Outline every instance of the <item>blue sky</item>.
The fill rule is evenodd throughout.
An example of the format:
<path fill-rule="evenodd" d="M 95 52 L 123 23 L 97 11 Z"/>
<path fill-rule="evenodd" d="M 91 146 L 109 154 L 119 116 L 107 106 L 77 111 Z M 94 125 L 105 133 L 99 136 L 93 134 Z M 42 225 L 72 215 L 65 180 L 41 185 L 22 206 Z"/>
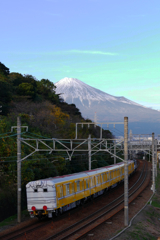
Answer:
<path fill-rule="evenodd" d="M 38 79 L 47 78 L 55 83 L 65 77 L 71 77 L 76 78 L 92 86 L 115 96 L 123 96 L 141 104 L 156 109 L 160 109 L 160 0 L 136 0 L 132 1 L 116 0 L 29 0 L 6 0 L 1 2 L 0 13 L 1 30 L 0 45 L 0 61 L 10 68 L 10 72 L 19 72 L 23 74 L 30 74 L 34 76 Z"/>

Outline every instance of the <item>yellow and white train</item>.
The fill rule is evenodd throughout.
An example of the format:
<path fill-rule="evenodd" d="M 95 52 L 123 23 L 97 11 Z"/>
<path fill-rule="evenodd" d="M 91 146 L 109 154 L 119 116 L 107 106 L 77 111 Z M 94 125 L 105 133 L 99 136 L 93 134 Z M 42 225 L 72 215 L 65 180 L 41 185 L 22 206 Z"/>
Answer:
<path fill-rule="evenodd" d="M 124 163 L 122 162 L 116 164 L 88 171 L 67 175 L 44 179 L 30 182 L 26 185 L 27 197 L 27 204 L 29 213 L 32 218 L 36 216 L 39 218 L 46 215 L 50 218 L 51 217 L 75 207 L 79 205 L 83 202 L 92 197 L 96 197 L 104 192 L 104 190 L 115 186 L 118 182 L 123 181 L 124 177 Z M 136 162 L 132 160 L 128 160 L 128 174 L 133 173 L 136 167 Z"/>

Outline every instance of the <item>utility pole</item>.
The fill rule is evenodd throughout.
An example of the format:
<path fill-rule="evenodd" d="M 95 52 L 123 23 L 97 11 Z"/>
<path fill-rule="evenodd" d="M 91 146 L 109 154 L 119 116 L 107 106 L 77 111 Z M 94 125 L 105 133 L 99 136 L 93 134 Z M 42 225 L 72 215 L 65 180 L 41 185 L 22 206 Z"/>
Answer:
<path fill-rule="evenodd" d="M 114 141 L 114 155 L 116 155 L 116 141 Z M 114 164 L 116 164 L 116 156 L 114 156 Z"/>
<path fill-rule="evenodd" d="M 155 175 L 157 178 L 157 139 L 155 139 Z"/>
<path fill-rule="evenodd" d="M 21 136 L 21 118 L 19 117 L 17 117 L 17 220 L 19 224 L 21 221 L 21 138 L 20 140 Z"/>
<path fill-rule="evenodd" d="M 11 133 L 15 127 L 17 130 L 17 220 L 19 224 L 21 221 L 21 160 L 22 162 L 21 155 L 21 128 L 26 128 L 26 131 L 28 131 L 28 126 L 21 126 L 21 118 L 19 117 L 17 117 L 17 126 L 12 126 L 11 129 Z"/>
<path fill-rule="evenodd" d="M 97 118 L 97 113 L 95 111 L 94 119 L 95 125 L 94 125 L 96 128 Z"/>
<path fill-rule="evenodd" d="M 128 226 L 128 117 L 124 117 L 124 225 L 127 226 Z"/>
<path fill-rule="evenodd" d="M 91 170 L 91 135 L 89 135 L 88 142 L 88 151 L 89 165 L 89 170 Z"/>
<path fill-rule="evenodd" d="M 155 192 L 155 169 L 154 164 L 155 166 L 154 161 L 154 133 L 152 133 L 152 189 L 154 194 Z"/>

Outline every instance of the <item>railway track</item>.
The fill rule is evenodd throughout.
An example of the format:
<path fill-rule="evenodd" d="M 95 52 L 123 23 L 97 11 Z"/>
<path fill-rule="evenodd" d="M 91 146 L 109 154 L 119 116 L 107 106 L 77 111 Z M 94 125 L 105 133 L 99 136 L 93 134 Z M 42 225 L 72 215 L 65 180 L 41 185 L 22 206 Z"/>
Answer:
<path fill-rule="evenodd" d="M 12 240 L 23 237 L 37 229 L 39 229 L 42 225 L 42 223 L 38 221 L 36 223 L 30 224 L 29 225 L 24 227 L 20 229 L 18 229 L 14 231 L 4 235 L 0 236 L 0 240 Z M 44 226 L 48 225 L 48 221 L 46 222 L 43 221 L 43 226 Z"/>
<path fill-rule="evenodd" d="M 146 161 L 145 166 L 143 173 L 139 182 L 140 183 L 138 186 L 138 182 L 130 189 L 129 190 L 129 204 L 139 196 L 141 197 L 140 193 L 148 186 L 150 182 L 151 172 L 148 172 L 148 164 Z M 72 239 L 77 239 L 81 240 L 85 238 L 84 237 L 90 233 L 91 237 L 93 234 L 94 236 L 93 231 L 94 230 L 97 228 L 113 216 L 124 208 L 124 202 L 122 199 L 121 204 L 119 202 L 116 207 L 116 204 L 114 209 L 114 205 L 113 207 L 113 213 L 112 210 L 111 210 L 109 218 L 107 218 L 101 221 L 97 224 L 96 223 L 94 227 L 91 226 L 90 230 L 85 230 L 87 231 L 82 233 L 77 237 Z M 64 239 L 69 239 L 67 238 L 61 238 Z M 99 229 L 101 229 L 100 227 Z M 69 238 L 71 239 L 73 238 Z M 124 213 L 123 214 L 124 216 Z"/>
<path fill-rule="evenodd" d="M 98 210 L 87 217 L 72 225 L 62 231 L 59 232 L 45 239 L 46 240 L 50 240 L 52 239 L 56 240 L 73 239 L 78 239 L 80 238 L 93 229 L 101 224 L 123 208 L 123 202 L 124 194 L 123 194 L 107 205 Z M 147 176 L 147 162 L 144 162 L 143 169 L 137 181 L 129 190 L 129 198 L 131 198 L 140 188 L 144 182 Z"/>
<path fill-rule="evenodd" d="M 108 219 L 123 208 L 123 194 L 117 198 L 113 201 L 85 218 L 70 226 L 65 228 L 64 230 L 60 231 L 55 234 L 51 236 L 53 229 L 55 230 L 54 222 L 49 221 L 38 223 L 34 226 L 22 229 L 19 232 L 17 231 L 14 233 L 6 235 L 0 239 L 10 240 L 13 239 L 33 239 L 33 233 L 40 230 L 41 232 L 41 228 L 44 227 L 48 228 L 52 225 L 52 230 L 50 233 L 50 237 L 46 238 L 46 237 L 40 239 L 47 239 L 45 240 L 54 239 L 77 239 L 84 235 L 97 226 Z M 144 174 L 145 176 L 147 172 L 146 170 L 146 166 L 144 163 L 143 170 L 135 184 L 131 187 L 130 186 L 129 193 L 130 197 L 132 197 L 137 190 L 138 186 L 140 188 L 139 184 L 144 178 L 143 183 L 145 180 Z M 49 235 L 46 232 L 45 236 Z M 112 193 L 112 189 L 111 192 L 109 193 Z"/>

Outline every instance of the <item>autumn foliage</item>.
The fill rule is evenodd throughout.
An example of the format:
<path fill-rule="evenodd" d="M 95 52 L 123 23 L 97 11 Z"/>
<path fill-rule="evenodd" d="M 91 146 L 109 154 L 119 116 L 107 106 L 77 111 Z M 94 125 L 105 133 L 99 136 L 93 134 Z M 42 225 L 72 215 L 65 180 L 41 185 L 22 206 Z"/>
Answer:
<path fill-rule="evenodd" d="M 23 75 L 19 73 L 10 73 L 9 69 L 4 64 L 0 63 L 0 106 L 2 106 L 2 110 L 0 120 L 0 193 L 10 189 L 10 193 L 16 196 L 15 192 L 17 184 L 17 140 L 16 129 L 11 134 L 11 126 L 17 126 L 17 116 L 21 116 L 22 126 L 29 126 L 29 131 L 27 134 L 22 128 L 22 138 L 30 138 L 34 140 L 36 138 L 53 138 L 66 139 L 75 138 L 75 123 L 78 122 L 91 121 L 82 117 L 78 108 L 73 104 L 66 104 L 61 98 L 61 96 L 55 93 L 56 86 L 49 80 L 45 79 L 38 80 L 31 75 Z M 73 155 L 71 162 L 68 159 L 67 153 L 58 152 L 49 154 L 48 152 L 38 152 L 22 162 L 22 188 L 24 193 L 23 198 L 25 208 L 25 184 L 30 181 L 42 178 L 53 177 L 59 175 L 87 170 L 88 168 L 88 154 L 81 152 Z M 100 128 L 89 127 L 85 126 L 79 129 L 79 138 L 88 138 L 89 134 L 93 137 L 99 137 Z M 104 155 L 94 156 L 99 161 L 95 161 L 92 166 L 94 168 L 106 165 L 109 158 L 107 154 Z M 34 151 L 28 146 L 22 143 L 21 150 L 22 158 Z M 107 138 L 112 138 L 112 134 L 107 130 L 103 130 L 103 136 Z M 0 195 L 0 202 L 1 200 L 1 193 Z"/>

